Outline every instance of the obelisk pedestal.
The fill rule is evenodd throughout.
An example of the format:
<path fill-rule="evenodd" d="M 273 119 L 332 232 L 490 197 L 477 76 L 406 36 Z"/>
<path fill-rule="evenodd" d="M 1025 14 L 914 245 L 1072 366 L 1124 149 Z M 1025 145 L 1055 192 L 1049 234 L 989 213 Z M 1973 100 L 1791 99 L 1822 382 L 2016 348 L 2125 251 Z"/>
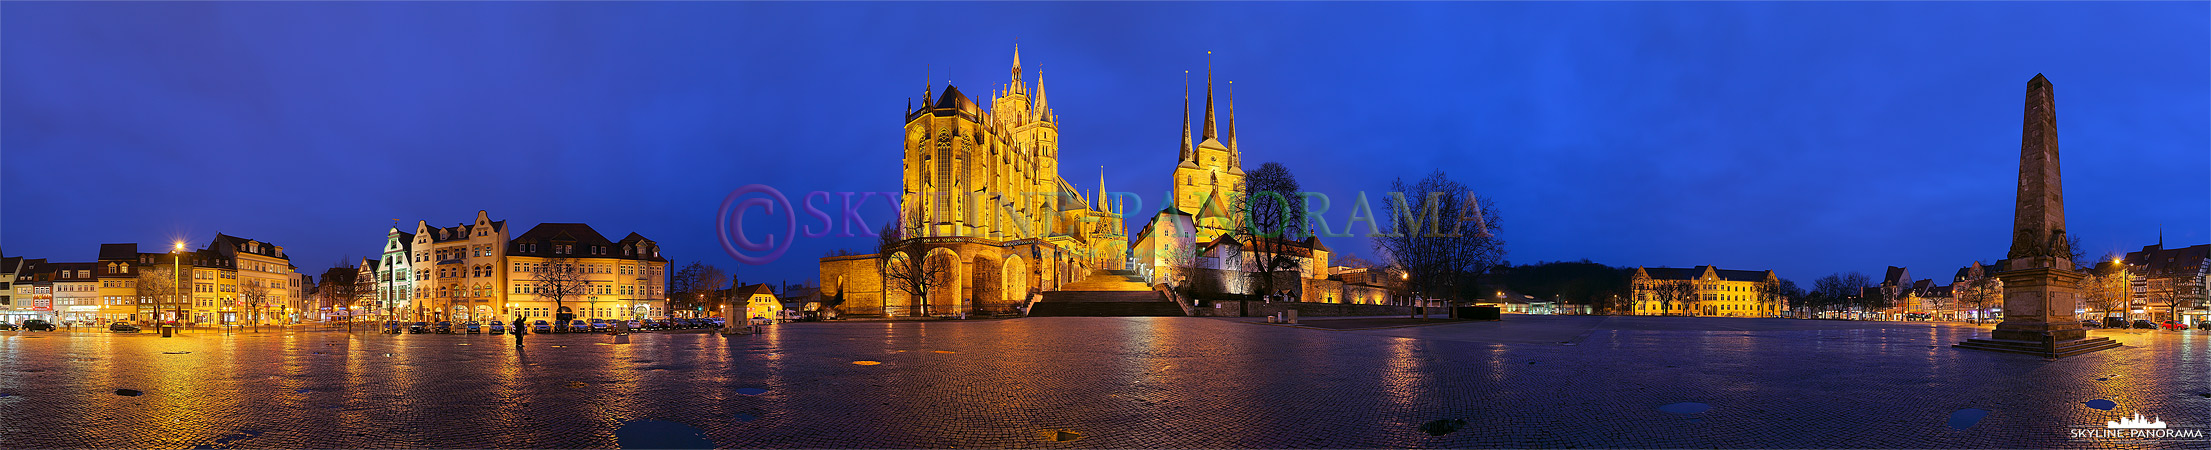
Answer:
<path fill-rule="evenodd" d="M 2066 235 L 2052 85 L 2040 73 L 2029 81 L 2024 119 L 2013 240 L 2007 259 L 2001 262 L 1996 276 L 2002 281 L 2004 318 L 1987 339 L 1970 339 L 1955 348 L 2029 354 L 2057 358 L 2119 347 L 2118 343 L 2102 337 L 2090 339 L 2073 312 L 2080 299 L 2079 284 L 2086 276 L 2073 269 L 2070 238 Z"/>

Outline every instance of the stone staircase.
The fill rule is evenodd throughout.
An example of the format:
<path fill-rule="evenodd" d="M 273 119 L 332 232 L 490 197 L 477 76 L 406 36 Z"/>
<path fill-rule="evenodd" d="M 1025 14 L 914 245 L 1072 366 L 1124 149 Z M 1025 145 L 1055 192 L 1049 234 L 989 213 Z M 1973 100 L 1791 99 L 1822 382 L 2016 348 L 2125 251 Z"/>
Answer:
<path fill-rule="evenodd" d="M 2085 339 L 2072 341 L 2044 342 L 2019 341 L 1988 339 L 1970 339 L 1966 342 L 1952 345 L 1954 348 L 2033 355 L 2049 358 L 2063 358 L 2098 351 L 2123 347 L 2120 343 L 2105 337 L 2093 337 Z"/>
<path fill-rule="evenodd" d="M 1042 293 L 1042 298 L 1028 309 L 1030 317 L 1139 317 L 1186 316 L 1180 306 L 1161 297 L 1135 275 L 1127 271 L 1103 271 L 1063 286 L 1061 290 Z"/>

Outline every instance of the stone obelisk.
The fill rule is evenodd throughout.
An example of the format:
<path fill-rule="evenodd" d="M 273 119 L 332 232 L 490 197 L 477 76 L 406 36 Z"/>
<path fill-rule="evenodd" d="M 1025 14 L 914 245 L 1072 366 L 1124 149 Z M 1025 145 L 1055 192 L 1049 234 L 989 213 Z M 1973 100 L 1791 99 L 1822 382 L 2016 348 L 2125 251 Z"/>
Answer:
<path fill-rule="evenodd" d="M 2107 338 L 2087 339 L 2086 330 L 2078 323 L 2073 310 L 2081 298 L 2079 284 L 2086 276 L 2075 270 L 2065 224 L 2052 84 L 2040 73 L 2028 82 L 2013 235 L 2010 251 L 1995 275 L 2001 280 L 2004 318 L 1987 339 L 1972 339 L 1955 347 L 2034 354 L 2052 358 L 2076 355 L 2120 346 Z"/>

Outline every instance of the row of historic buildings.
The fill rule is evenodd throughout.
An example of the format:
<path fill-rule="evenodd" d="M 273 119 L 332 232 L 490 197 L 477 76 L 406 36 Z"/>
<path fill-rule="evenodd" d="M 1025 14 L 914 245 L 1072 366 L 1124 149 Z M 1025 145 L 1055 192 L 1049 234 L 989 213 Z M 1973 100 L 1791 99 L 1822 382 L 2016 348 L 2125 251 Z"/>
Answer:
<path fill-rule="evenodd" d="M 197 250 L 187 250 L 184 242 L 173 243 L 168 252 L 144 252 L 134 243 L 101 244 L 94 260 L 62 263 L 48 258 L 0 257 L 0 315 L 13 322 L 35 318 L 57 323 L 103 324 L 114 322 L 176 321 L 193 324 L 290 323 L 312 315 L 307 300 L 315 284 L 313 278 L 298 273 L 281 246 L 257 240 L 220 234 Z"/>
<path fill-rule="evenodd" d="M 543 223 L 512 237 L 506 220 L 491 220 L 487 211 L 479 211 L 474 221 L 441 228 L 419 220 L 412 232 L 390 227 L 377 257 L 361 259 L 353 276 L 356 314 L 381 320 L 424 321 L 555 320 L 565 313 L 576 319 L 618 319 L 667 317 L 666 276 L 667 262 L 658 243 L 635 233 L 611 240 L 583 223 Z"/>
<path fill-rule="evenodd" d="M 2161 242 L 2111 260 L 2104 260 L 2076 269 L 2090 276 L 2079 287 L 2083 294 L 2075 312 L 2082 318 L 2119 317 L 2157 321 L 2175 320 L 2188 324 L 2211 320 L 2211 299 L 2205 286 L 2211 285 L 2211 244 L 2169 249 Z M 1931 279 L 1914 280 L 1907 268 L 1890 266 L 1876 286 L 1866 287 L 1860 296 L 1892 299 L 1891 306 L 1868 312 L 1897 317 L 1916 317 L 1943 320 L 1997 319 L 2002 311 L 2002 281 L 1996 277 L 1997 267 L 1976 262 L 1957 270 L 1947 285 Z"/>

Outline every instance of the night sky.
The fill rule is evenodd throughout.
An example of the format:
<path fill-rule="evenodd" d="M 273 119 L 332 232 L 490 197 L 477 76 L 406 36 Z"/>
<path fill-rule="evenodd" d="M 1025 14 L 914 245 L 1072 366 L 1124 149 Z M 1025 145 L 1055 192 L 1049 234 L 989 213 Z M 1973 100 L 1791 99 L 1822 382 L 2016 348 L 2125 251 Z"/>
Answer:
<path fill-rule="evenodd" d="M 1175 164 L 1185 69 L 1201 89 L 1209 50 L 1219 83 L 1235 80 L 1240 143 L 1249 169 L 1271 160 L 1289 166 L 1306 188 L 1341 198 L 1440 168 L 1497 202 L 1512 263 L 1588 259 L 1612 265 L 1771 269 L 1804 285 L 1826 273 L 1902 267 L 1943 282 L 1960 265 L 2000 258 L 2008 247 L 2026 81 L 2041 72 L 2055 83 L 2069 226 L 2088 254 L 2135 250 L 2163 234 L 2170 247 L 2211 243 L 2211 5 L 2203 3 L 1506 3 L 1392 4 L 488 3 L 98 3 L 0 4 L 0 242 L 8 255 L 91 262 L 100 243 L 189 241 L 196 248 L 220 232 L 284 245 L 304 274 L 376 252 L 392 219 L 452 226 L 485 209 L 521 230 L 540 222 L 587 222 L 612 239 L 634 231 L 665 243 L 668 258 L 737 266 L 716 240 L 714 213 L 731 189 L 757 182 L 789 192 L 896 190 L 902 109 L 932 77 L 980 98 L 1005 82 L 1016 39 L 1027 70 L 1041 73 L 1062 123 L 1062 176 L 1091 192 L 1104 165 L 1109 189 L 1142 192 L 1153 210 Z M 736 270 L 749 281 L 811 280 L 824 251 L 873 246 L 872 238 L 802 239 L 776 264 Z M 1336 250 L 1372 254 L 1364 239 L 1333 238 Z M 869 224 L 880 224 L 889 209 L 877 200 Z"/>

